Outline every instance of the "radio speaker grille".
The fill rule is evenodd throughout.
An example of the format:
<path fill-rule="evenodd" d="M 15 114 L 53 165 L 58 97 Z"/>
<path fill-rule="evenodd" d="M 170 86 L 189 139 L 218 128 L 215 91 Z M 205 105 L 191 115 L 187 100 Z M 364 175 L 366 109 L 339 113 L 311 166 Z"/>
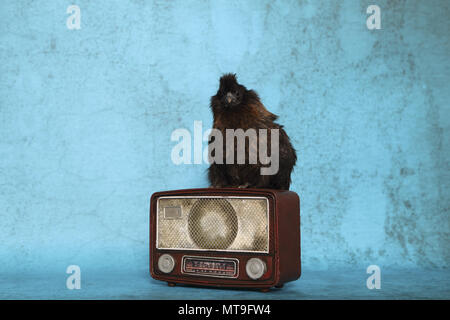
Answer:
<path fill-rule="evenodd" d="M 218 197 L 160 197 L 157 203 L 157 249 L 209 250 L 234 251 L 268 252 L 268 234 L 269 230 L 268 213 L 268 202 L 266 198 L 238 197 L 234 198 Z M 166 213 L 176 211 L 181 213 L 177 215 L 169 215 Z"/>

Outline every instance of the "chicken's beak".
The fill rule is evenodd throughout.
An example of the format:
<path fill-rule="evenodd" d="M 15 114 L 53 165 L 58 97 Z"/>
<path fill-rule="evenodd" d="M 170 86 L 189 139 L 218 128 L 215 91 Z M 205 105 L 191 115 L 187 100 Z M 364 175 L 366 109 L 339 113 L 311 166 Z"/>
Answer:
<path fill-rule="evenodd" d="M 226 98 L 227 103 L 231 103 L 232 100 L 234 100 L 234 96 L 230 93 L 227 93 Z"/>

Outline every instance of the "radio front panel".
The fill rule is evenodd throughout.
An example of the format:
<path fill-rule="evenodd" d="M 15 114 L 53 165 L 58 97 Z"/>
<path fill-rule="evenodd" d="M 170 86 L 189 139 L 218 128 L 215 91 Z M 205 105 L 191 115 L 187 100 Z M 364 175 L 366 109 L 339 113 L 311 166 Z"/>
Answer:
<path fill-rule="evenodd" d="M 214 197 L 188 196 L 170 196 L 157 198 L 156 237 L 156 248 L 162 250 L 177 250 L 208 251 L 269 253 L 269 203 L 266 197 L 236 197 L 218 196 Z"/>

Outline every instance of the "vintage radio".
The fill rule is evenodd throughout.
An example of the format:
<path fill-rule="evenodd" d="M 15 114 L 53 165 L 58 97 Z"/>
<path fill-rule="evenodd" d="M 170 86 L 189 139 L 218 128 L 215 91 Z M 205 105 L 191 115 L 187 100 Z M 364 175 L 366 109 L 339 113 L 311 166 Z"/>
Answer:
<path fill-rule="evenodd" d="M 150 274 L 155 279 L 165 281 L 171 286 L 177 283 L 226 287 L 252 287 L 267 291 L 272 287 L 282 287 L 284 283 L 298 279 L 301 273 L 300 250 L 300 202 L 297 194 L 289 191 L 262 189 L 209 188 L 180 190 L 154 193 L 151 198 L 150 209 Z"/>

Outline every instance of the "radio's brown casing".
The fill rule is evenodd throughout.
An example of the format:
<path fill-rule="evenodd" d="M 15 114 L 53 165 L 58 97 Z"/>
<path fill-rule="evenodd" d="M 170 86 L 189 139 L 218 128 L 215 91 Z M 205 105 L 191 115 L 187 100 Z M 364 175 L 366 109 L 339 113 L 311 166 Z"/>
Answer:
<path fill-rule="evenodd" d="M 159 192 L 153 194 L 150 201 L 150 274 L 154 279 L 168 282 L 170 286 L 176 283 L 185 284 L 224 287 L 240 287 L 257 288 L 264 291 L 272 287 L 282 287 L 284 283 L 298 279 L 301 274 L 300 223 L 300 200 L 296 192 L 279 190 L 263 189 L 229 188 L 205 188 L 201 189 L 189 189 Z M 260 197 L 267 198 L 269 206 L 269 248 L 268 253 L 213 251 L 174 250 L 158 249 L 156 243 L 156 236 L 157 202 L 158 198 L 168 196 L 201 196 Z M 182 273 L 181 267 L 183 256 L 192 256 L 210 258 L 232 258 L 238 260 L 238 278 L 220 278 Z M 264 260 L 267 266 L 266 271 L 262 277 L 256 280 L 251 279 L 246 272 L 246 262 L 252 258 L 258 258 Z M 175 268 L 169 275 L 158 270 L 158 258 L 164 254 L 169 254 L 175 259 Z"/>

